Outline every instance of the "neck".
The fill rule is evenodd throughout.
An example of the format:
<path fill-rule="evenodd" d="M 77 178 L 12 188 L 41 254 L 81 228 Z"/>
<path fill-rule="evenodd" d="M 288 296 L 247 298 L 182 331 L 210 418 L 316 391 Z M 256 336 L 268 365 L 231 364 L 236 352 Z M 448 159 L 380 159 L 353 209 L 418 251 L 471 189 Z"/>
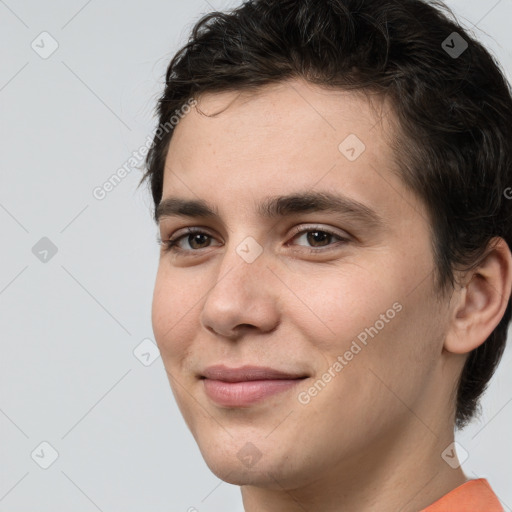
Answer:
<path fill-rule="evenodd" d="M 440 455 L 454 439 L 453 424 L 447 425 L 442 431 L 431 429 L 411 414 L 407 426 L 391 432 L 365 448 L 364 453 L 359 453 L 350 460 L 341 460 L 322 475 L 312 475 L 308 482 L 291 486 L 289 475 L 285 485 L 279 483 L 279 477 L 277 473 L 272 476 L 267 487 L 242 486 L 241 491 L 245 512 L 303 512 L 307 510 L 321 510 L 325 512 L 419 512 L 467 480 L 461 468 L 453 469 Z"/>

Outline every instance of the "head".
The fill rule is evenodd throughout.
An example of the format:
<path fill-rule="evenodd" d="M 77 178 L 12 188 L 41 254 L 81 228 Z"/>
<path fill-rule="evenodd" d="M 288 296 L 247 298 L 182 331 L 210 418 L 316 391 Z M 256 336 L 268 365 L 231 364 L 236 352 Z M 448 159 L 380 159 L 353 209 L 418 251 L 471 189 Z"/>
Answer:
<path fill-rule="evenodd" d="M 512 100 L 508 83 L 490 54 L 455 21 L 441 3 L 416 0 L 254 0 L 228 13 L 211 13 L 196 24 L 188 44 L 178 52 L 168 67 L 164 92 L 158 103 L 159 126 L 146 162 L 161 239 L 175 239 L 177 251 L 161 251 L 153 304 L 153 329 L 177 402 L 209 466 L 223 479 L 237 483 L 260 480 L 271 486 L 271 475 L 279 473 L 281 485 L 322 473 L 326 465 L 357 460 L 368 446 L 377 451 L 400 431 L 408 431 L 419 422 L 434 433 L 453 425 L 462 428 L 474 417 L 478 403 L 503 353 L 511 311 L 512 202 L 505 192 L 512 183 Z M 217 364 L 270 366 L 301 377 L 288 389 L 248 405 L 235 407 L 213 401 L 205 389 L 205 368 Z M 256 462 L 266 476 L 254 476 L 253 463 L 244 465 L 245 456 Z M 181 206 L 170 197 L 200 202 Z M 338 210 L 332 209 L 330 194 L 338 197 Z"/>

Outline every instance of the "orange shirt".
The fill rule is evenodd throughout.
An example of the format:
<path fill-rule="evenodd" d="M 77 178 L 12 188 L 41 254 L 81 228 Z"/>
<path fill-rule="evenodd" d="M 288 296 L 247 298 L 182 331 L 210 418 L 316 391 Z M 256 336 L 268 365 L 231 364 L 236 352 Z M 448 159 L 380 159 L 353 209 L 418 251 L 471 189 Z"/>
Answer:
<path fill-rule="evenodd" d="M 432 504 L 419 512 L 504 512 L 504 510 L 495 494 L 491 488 L 487 480 L 483 478 L 468 481 L 454 489 Z"/>

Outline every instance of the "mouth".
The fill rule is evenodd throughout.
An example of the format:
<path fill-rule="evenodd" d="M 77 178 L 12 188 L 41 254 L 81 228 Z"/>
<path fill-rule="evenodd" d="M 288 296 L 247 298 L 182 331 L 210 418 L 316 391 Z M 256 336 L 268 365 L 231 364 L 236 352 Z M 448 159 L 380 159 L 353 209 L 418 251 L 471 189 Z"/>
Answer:
<path fill-rule="evenodd" d="M 266 367 L 248 366 L 236 368 L 229 368 L 223 365 L 207 367 L 199 378 L 203 380 L 205 393 L 212 401 L 221 406 L 228 407 L 246 407 L 292 388 L 310 376 L 303 373 L 289 372 Z"/>

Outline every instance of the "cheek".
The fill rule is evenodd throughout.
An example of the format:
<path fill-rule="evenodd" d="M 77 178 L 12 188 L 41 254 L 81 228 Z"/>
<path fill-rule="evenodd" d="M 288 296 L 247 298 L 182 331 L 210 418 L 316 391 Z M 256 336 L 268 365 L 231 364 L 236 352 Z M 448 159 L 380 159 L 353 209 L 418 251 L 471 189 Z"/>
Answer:
<path fill-rule="evenodd" d="M 319 349 L 324 350 L 331 348 L 338 350 L 367 327 L 371 326 L 379 319 L 379 315 L 391 308 L 399 295 L 389 285 L 394 283 L 384 283 L 370 265 L 354 264 L 347 260 L 342 266 L 325 268 L 320 271 L 309 273 L 308 277 L 295 280 L 292 293 L 286 293 L 287 300 L 282 302 L 288 310 L 282 314 L 294 320 L 308 340 L 313 340 Z"/>
<path fill-rule="evenodd" d="M 188 283 L 182 283 L 179 278 L 172 278 L 159 268 L 154 288 L 152 306 L 152 326 L 156 341 L 165 364 L 177 358 L 183 358 L 195 328 L 194 317 L 198 313 L 194 307 L 198 300 L 193 293 L 183 293 L 183 290 L 195 289 Z"/>
<path fill-rule="evenodd" d="M 391 379 L 412 379 L 415 370 L 408 371 L 405 367 L 412 369 L 428 365 L 435 355 L 442 328 L 441 322 L 437 320 L 437 309 L 431 299 L 432 292 L 428 279 L 418 286 L 418 271 L 405 261 L 389 256 L 377 265 L 372 262 L 351 263 L 347 260 L 343 268 L 329 268 L 324 275 L 312 274 L 309 279 L 298 280 L 294 290 L 297 296 L 289 294 L 288 312 L 283 313 L 291 318 L 303 335 L 312 343 L 325 363 L 332 364 L 348 351 L 349 366 L 354 369 L 344 373 L 352 373 L 358 369 L 370 367 L 381 370 Z M 404 372 L 398 376 L 396 370 L 404 367 Z M 305 298 L 303 303 L 296 297 Z"/>

